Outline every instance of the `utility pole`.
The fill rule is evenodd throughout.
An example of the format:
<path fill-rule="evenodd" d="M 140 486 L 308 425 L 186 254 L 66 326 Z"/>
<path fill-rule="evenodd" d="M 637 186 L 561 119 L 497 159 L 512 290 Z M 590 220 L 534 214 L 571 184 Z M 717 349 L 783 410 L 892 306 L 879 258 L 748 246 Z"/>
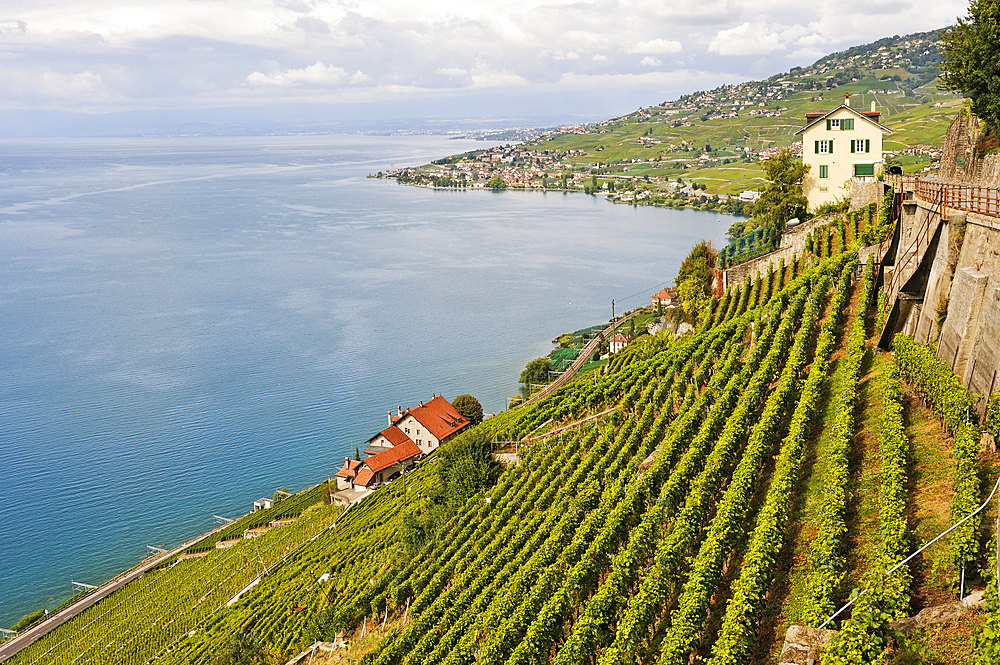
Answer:
<path fill-rule="evenodd" d="M 615 317 L 615 301 L 616 300 L 612 299 L 612 322 L 614 321 Z"/>

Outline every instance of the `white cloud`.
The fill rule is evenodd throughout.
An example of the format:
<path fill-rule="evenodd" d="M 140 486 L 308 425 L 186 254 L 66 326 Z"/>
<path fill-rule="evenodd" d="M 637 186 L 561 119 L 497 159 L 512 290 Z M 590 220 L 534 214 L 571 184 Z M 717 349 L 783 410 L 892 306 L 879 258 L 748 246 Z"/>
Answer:
<path fill-rule="evenodd" d="M 83 93 L 92 93 L 102 86 L 101 77 L 88 70 L 84 72 L 72 74 L 64 74 L 48 70 L 41 76 L 41 84 L 44 89 L 57 96 L 70 97 Z"/>
<path fill-rule="evenodd" d="M 579 59 L 579 55 L 576 51 L 571 51 L 565 52 L 561 50 L 555 52 L 552 56 L 554 60 L 575 60 Z"/>
<path fill-rule="evenodd" d="M 536 96 L 556 114 L 628 103 L 653 95 L 644 103 L 654 103 L 721 82 L 738 82 L 809 64 L 820 55 L 887 36 L 942 27 L 967 12 L 967 0 L 940 0 L 929 5 L 918 0 L 821 0 L 810 4 L 785 0 L 704 0 L 698 3 L 669 3 L 659 0 L 250 0 L 3 0 L 0 37 L 0 108 L 57 108 L 75 111 L 197 108 L 275 103 L 332 103 L 435 98 L 445 107 L 457 96 L 483 100 L 506 88 L 517 88 L 520 96 L 509 104 L 532 103 Z M 687 73 L 647 90 L 637 77 L 683 71 Z M 601 76 L 611 76 L 623 94 L 608 103 Z M 557 100 L 553 93 L 574 80 L 574 97 Z M 700 72 L 685 70 L 696 62 Z"/>
<path fill-rule="evenodd" d="M 288 86 L 301 84 L 330 85 L 341 83 L 348 79 L 348 75 L 344 69 L 331 65 L 326 65 L 318 60 L 315 64 L 299 69 L 287 69 L 268 75 L 255 71 L 246 77 L 247 83 L 256 86 Z M 359 74 L 364 75 L 360 71 L 355 76 Z"/>
<path fill-rule="evenodd" d="M 725 56 L 764 55 L 786 48 L 776 32 L 768 32 L 764 24 L 760 22 L 756 23 L 745 22 L 740 25 L 730 29 L 720 30 L 709 44 L 709 51 Z"/>
<path fill-rule="evenodd" d="M 681 52 L 683 47 L 679 42 L 675 41 L 665 40 L 661 38 L 651 40 L 637 43 L 627 49 L 627 53 L 640 54 L 668 54 Z"/>

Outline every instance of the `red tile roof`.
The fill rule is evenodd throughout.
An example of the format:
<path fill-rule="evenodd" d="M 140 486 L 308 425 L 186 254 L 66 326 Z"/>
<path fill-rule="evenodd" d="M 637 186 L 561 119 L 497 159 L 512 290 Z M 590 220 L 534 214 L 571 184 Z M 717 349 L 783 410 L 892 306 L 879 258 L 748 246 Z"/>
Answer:
<path fill-rule="evenodd" d="M 401 418 L 408 414 L 412 416 L 426 428 L 431 435 L 441 441 L 463 429 L 471 423 L 462 417 L 446 399 L 439 395 L 426 403 L 422 403 L 416 408 L 407 409 Z"/>
<path fill-rule="evenodd" d="M 364 461 L 365 467 L 373 472 L 378 472 L 395 464 L 402 461 L 411 459 L 422 453 L 418 446 L 407 438 L 406 442 L 367 458 Z"/>
<path fill-rule="evenodd" d="M 334 475 L 337 477 L 349 479 L 355 476 L 359 467 L 361 466 L 362 462 L 357 460 L 351 460 L 345 457 L 345 464 L 343 468 Z"/>
<path fill-rule="evenodd" d="M 632 340 L 631 336 L 619 333 L 611 338 L 610 342 L 618 342 L 627 344 Z"/>
<path fill-rule="evenodd" d="M 357 476 L 353 481 L 353 484 L 362 486 L 367 487 L 371 481 L 375 473 L 369 469 L 365 468 L 360 471 Z"/>
<path fill-rule="evenodd" d="M 404 432 L 396 426 L 394 425 L 382 431 L 378 434 L 369 439 L 367 443 L 370 444 L 380 437 L 384 437 L 393 446 L 397 446 L 410 440 Z"/>

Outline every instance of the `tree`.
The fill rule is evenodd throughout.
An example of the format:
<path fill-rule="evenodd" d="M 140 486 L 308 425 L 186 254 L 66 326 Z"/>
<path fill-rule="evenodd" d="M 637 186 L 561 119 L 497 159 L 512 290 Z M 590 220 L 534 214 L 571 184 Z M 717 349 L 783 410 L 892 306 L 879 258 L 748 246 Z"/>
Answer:
<path fill-rule="evenodd" d="M 488 187 L 494 190 L 498 190 L 505 189 L 507 185 L 499 175 L 494 175 L 488 183 Z"/>
<path fill-rule="evenodd" d="M 452 510 L 457 510 L 467 499 L 494 484 L 501 470 L 499 465 L 492 456 L 493 446 L 490 432 L 481 428 L 463 434 L 449 445 L 440 449 L 439 457 L 442 461 L 438 466 L 438 472 L 442 485 L 445 489 L 445 501 Z"/>
<path fill-rule="evenodd" d="M 548 371 L 552 369 L 552 363 L 550 359 L 546 357 L 544 358 L 536 358 L 528 363 L 520 376 L 519 381 L 526 386 L 530 384 L 542 384 L 548 382 Z"/>
<path fill-rule="evenodd" d="M 943 88 L 963 94 L 971 100 L 973 113 L 986 123 L 990 134 L 1000 126 L 1000 50 L 997 46 L 1000 42 L 1000 0 L 971 0 L 968 17 L 958 19 L 957 24 L 946 30 L 941 37 L 943 44 L 942 51 L 941 77 Z"/>
<path fill-rule="evenodd" d="M 789 219 L 805 216 L 808 202 L 802 191 L 802 180 L 810 167 L 796 158 L 789 149 L 784 149 L 777 155 L 766 160 L 762 164 L 769 182 L 754 207 L 754 216 L 760 226 L 772 226 L 781 230 Z"/>
<path fill-rule="evenodd" d="M 480 403 L 475 397 L 470 394 L 463 394 L 457 396 L 452 403 L 453 407 L 467 420 L 473 425 L 481 423 L 483 419 L 483 409 Z"/>
<path fill-rule="evenodd" d="M 681 307 L 688 318 L 693 320 L 708 302 L 712 292 L 714 281 L 714 274 L 717 263 L 718 254 L 710 242 L 703 240 L 694 246 L 688 256 L 680 266 L 676 280 Z"/>

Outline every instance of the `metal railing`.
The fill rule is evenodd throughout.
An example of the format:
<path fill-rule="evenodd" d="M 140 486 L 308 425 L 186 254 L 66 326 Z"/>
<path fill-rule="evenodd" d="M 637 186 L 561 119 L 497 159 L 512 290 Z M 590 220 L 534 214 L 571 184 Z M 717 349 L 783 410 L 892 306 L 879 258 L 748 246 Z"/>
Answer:
<path fill-rule="evenodd" d="M 913 176 L 887 176 L 886 180 L 891 183 L 896 191 L 913 191 L 917 198 L 940 205 L 942 214 L 950 210 L 976 213 L 992 217 L 1000 217 L 1000 188 L 942 182 Z"/>

